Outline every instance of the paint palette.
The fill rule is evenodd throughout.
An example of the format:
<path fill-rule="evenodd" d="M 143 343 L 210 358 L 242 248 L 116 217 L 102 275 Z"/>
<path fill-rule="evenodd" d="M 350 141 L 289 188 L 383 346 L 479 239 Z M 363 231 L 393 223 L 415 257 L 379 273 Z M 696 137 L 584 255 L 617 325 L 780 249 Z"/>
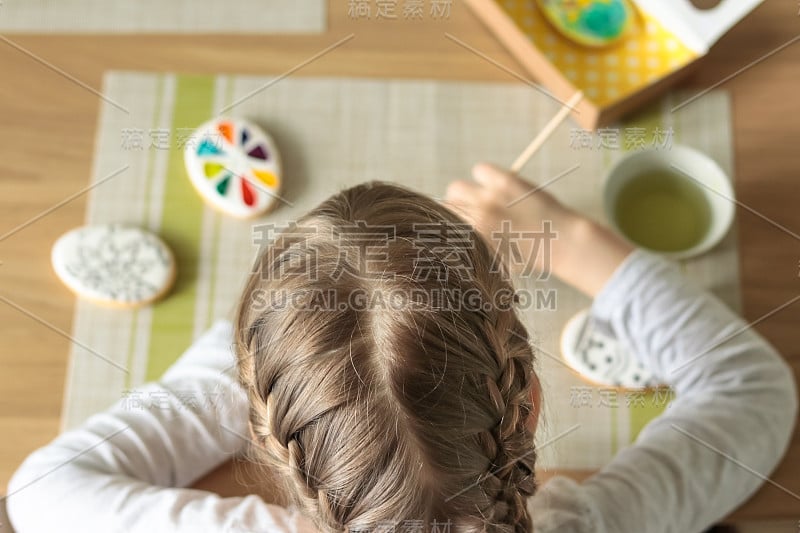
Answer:
<path fill-rule="evenodd" d="M 227 214 L 241 218 L 255 217 L 268 211 L 276 203 L 282 180 L 280 158 L 274 142 L 270 136 L 256 125 L 243 119 L 220 118 L 207 122 L 198 128 L 192 138 L 192 142 L 187 142 L 184 152 L 184 159 L 189 178 L 202 197 L 212 206 Z"/>
<path fill-rule="evenodd" d="M 589 309 L 585 309 L 569 320 L 565 326 L 561 338 L 561 352 L 568 365 L 589 381 L 595 384 L 626 389 L 641 389 L 659 387 L 660 383 L 651 371 L 643 366 L 629 349 L 617 340 L 610 331 L 605 331 L 601 324 L 592 319 Z"/>

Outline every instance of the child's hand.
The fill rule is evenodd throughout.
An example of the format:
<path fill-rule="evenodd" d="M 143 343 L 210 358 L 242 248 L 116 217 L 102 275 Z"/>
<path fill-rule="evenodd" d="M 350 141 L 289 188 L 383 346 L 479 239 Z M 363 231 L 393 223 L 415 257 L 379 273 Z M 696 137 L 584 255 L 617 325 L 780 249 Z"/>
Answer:
<path fill-rule="evenodd" d="M 447 188 L 445 200 L 455 211 L 471 224 L 495 247 L 501 246 L 501 253 L 508 254 L 512 248 L 508 243 L 501 244 L 501 231 L 504 227 L 513 232 L 542 232 L 548 230 L 561 233 L 577 216 L 558 202 L 553 196 L 519 177 L 488 164 L 478 164 L 473 169 L 474 181 L 460 180 L 452 182 Z M 519 247 L 520 257 L 505 257 L 508 266 L 518 273 L 532 268 L 538 271 L 547 268 L 552 240 L 545 237 L 536 244 L 534 238 L 514 239 L 513 247 Z M 521 264 L 520 258 L 530 258 L 533 264 Z M 538 250 L 531 249 L 538 244 Z"/>
<path fill-rule="evenodd" d="M 539 232 L 551 230 L 557 233 L 556 237 L 538 243 L 539 249 L 534 249 L 535 239 L 517 239 L 516 244 L 522 258 L 530 258 L 532 265 L 520 265 L 517 257 L 505 257 L 507 263 L 518 272 L 530 268 L 541 270 L 549 265 L 554 274 L 588 294 L 595 295 L 632 248 L 621 238 L 558 202 L 552 195 L 515 175 L 488 164 L 478 164 L 473 169 L 474 181 L 458 180 L 448 186 L 444 201 L 470 223 L 496 248 L 502 241 L 498 238 L 504 223 L 511 232 Z M 514 249 L 504 245 L 502 254 Z"/>

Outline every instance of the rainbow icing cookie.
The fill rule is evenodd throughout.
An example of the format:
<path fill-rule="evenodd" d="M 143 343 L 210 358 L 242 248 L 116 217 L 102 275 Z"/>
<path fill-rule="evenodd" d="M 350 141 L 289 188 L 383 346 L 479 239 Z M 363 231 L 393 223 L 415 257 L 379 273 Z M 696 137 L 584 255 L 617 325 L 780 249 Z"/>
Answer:
<path fill-rule="evenodd" d="M 546 19 L 561 33 L 569 39 L 581 45 L 592 47 L 600 47 L 609 45 L 623 38 L 630 30 L 633 24 L 634 16 L 633 7 L 629 4 L 629 0 L 538 0 L 538 4 Z"/>
<path fill-rule="evenodd" d="M 174 281 L 176 269 L 173 254 L 164 242 L 153 234 L 135 227 L 112 224 L 80 227 L 68 232 L 59 238 L 52 248 L 51 261 L 56 274 L 65 285 L 79 296 L 97 303 L 119 307 L 139 307 L 156 300 L 168 292 Z"/>
<path fill-rule="evenodd" d="M 580 312 L 568 321 L 564 328 L 561 339 L 561 351 L 566 363 L 588 381 L 600 385 L 629 389 L 655 388 L 661 385 L 651 371 L 642 366 L 632 352 L 628 349 L 591 317 L 589 308 Z"/>
<path fill-rule="evenodd" d="M 212 206 L 227 214 L 241 218 L 248 218 L 263 214 L 275 204 L 282 180 L 280 158 L 274 142 L 261 128 L 243 119 L 215 119 L 199 127 L 184 148 L 184 159 L 189 178 L 202 197 Z"/>

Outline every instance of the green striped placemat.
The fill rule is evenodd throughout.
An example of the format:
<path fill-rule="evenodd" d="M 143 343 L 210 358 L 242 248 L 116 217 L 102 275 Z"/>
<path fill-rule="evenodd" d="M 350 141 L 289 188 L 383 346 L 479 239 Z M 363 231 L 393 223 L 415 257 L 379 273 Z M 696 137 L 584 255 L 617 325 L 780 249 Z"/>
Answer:
<path fill-rule="evenodd" d="M 63 415 L 63 427 L 71 427 L 120 398 L 147 403 L 132 390 L 137 384 L 157 378 L 216 318 L 229 317 L 257 249 L 253 241 L 253 223 L 287 223 L 340 188 L 370 179 L 393 180 L 438 197 L 452 179 L 468 176 L 470 167 L 480 159 L 508 165 L 560 106 L 528 86 L 516 84 L 322 78 L 285 79 L 270 85 L 272 78 L 113 72 L 106 76 L 103 93 L 130 110 L 129 115 L 108 104 L 101 109 L 92 181 L 98 182 L 126 165 L 130 168 L 91 190 L 86 223 L 123 222 L 140 225 L 160 234 L 176 252 L 179 271 L 177 286 L 166 300 L 139 311 L 109 310 L 78 301 L 75 308 L 74 337 L 92 351 L 73 345 Z M 629 395 L 586 385 L 559 361 L 558 339 L 565 320 L 590 303 L 584 296 L 552 279 L 535 283 L 543 295 L 541 309 L 525 316 L 539 350 L 539 371 L 547 400 L 540 442 L 576 427 L 569 435 L 541 451 L 541 464 L 566 468 L 594 468 L 603 464 L 622 446 L 632 441 L 644 425 L 665 408 L 667 397 L 651 394 Z M 686 95 L 674 94 L 622 124 L 590 135 L 565 122 L 523 172 L 543 184 L 578 163 L 580 167 L 547 187 L 556 197 L 592 216 L 603 219 L 600 196 L 603 172 L 627 151 L 654 144 L 664 150 L 680 142 L 709 153 L 731 175 L 732 143 L 728 96 L 715 90 L 673 114 L 669 110 Z M 243 221 L 227 218 L 203 204 L 185 175 L 181 146 L 193 129 L 228 106 L 227 115 L 252 119 L 272 133 L 282 153 L 285 169 L 284 203 L 260 221 Z M 736 240 L 733 231 L 721 245 L 702 257 L 682 263 L 687 274 L 713 289 L 735 309 L 739 304 Z"/>

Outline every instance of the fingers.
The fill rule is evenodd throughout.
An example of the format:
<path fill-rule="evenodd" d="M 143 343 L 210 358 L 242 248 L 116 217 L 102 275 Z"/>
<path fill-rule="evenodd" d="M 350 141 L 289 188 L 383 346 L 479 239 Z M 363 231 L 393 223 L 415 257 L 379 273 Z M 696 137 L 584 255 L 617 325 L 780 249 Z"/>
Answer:
<path fill-rule="evenodd" d="M 450 183 L 447 188 L 445 195 L 445 201 L 446 201 L 458 204 L 475 205 L 479 198 L 481 193 L 481 186 L 474 182 L 463 180 L 457 180 Z"/>
<path fill-rule="evenodd" d="M 473 167 L 472 172 L 475 181 L 490 189 L 503 189 L 508 187 L 511 182 L 515 178 L 512 174 L 489 163 L 479 163 Z"/>
<path fill-rule="evenodd" d="M 479 163 L 473 167 L 472 172 L 474 181 L 457 180 L 449 185 L 447 192 L 447 197 L 454 199 L 470 200 L 480 196 L 483 188 L 493 191 L 506 190 L 517 187 L 523 182 L 516 176 L 498 167 L 488 163 Z"/>
<path fill-rule="evenodd" d="M 530 190 L 534 185 L 515 174 L 509 171 L 491 164 L 485 163 L 481 163 L 473 167 L 473 176 L 475 181 L 479 183 L 488 190 L 496 194 L 499 193 L 502 197 L 517 196 Z"/>
<path fill-rule="evenodd" d="M 482 202 L 482 198 L 483 188 L 475 182 L 463 180 L 458 180 L 451 183 L 447 188 L 444 199 L 444 204 L 462 218 L 466 222 L 476 227 L 481 220 Z"/>

